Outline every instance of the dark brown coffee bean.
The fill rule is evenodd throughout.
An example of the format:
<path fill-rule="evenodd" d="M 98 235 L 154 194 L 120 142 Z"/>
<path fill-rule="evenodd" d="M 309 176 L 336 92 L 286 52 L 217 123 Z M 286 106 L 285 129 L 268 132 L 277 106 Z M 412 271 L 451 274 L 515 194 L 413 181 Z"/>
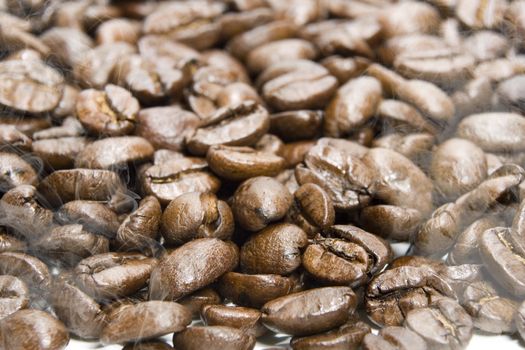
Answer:
<path fill-rule="evenodd" d="M 314 334 L 326 331 L 344 324 L 353 312 L 357 303 L 357 299 L 351 288 L 347 287 L 325 287 L 292 294 L 278 298 L 267 303 L 262 307 L 261 311 L 263 312 L 262 321 L 265 326 L 276 332 L 281 332 L 294 335 L 302 336 Z"/>
<path fill-rule="evenodd" d="M 99 304 L 93 299 L 82 291 L 71 282 L 66 280 L 61 280 L 60 276 L 53 284 L 49 300 L 54 312 L 57 316 L 66 326 L 70 332 L 84 339 L 98 339 L 103 328 L 106 322 L 106 315 Z"/>
<path fill-rule="evenodd" d="M 43 294 L 48 293 L 51 281 L 51 275 L 47 266 L 40 260 L 30 255 L 16 252 L 6 252 L 1 254 L 0 255 L 0 275 L 11 275 L 17 277 L 23 281 L 32 292 Z"/>
<path fill-rule="evenodd" d="M 17 277 L 6 275 L 2 275 L 0 278 L 0 320 L 19 310 L 28 308 L 29 304 L 29 290 L 25 283 Z"/>
<path fill-rule="evenodd" d="M 190 192 L 182 195 L 178 197 L 169 204 L 162 215 L 161 224 L 161 231 L 166 244 L 180 245 L 197 238 L 217 238 L 225 240 L 230 239 L 234 230 L 234 220 L 232 212 L 227 203 L 218 199 L 213 193 L 206 193 Z"/>
<path fill-rule="evenodd" d="M 46 202 L 55 207 L 73 200 L 109 201 L 116 192 L 124 192 L 125 187 L 121 180 L 116 173 L 107 170 L 87 169 L 72 169 L 70 170 L 59 170 L 52 173 L 41 181 L 38 187 L 38 192 L 45 198 Z"/>
<path fill-rule="evenodd" d="M 254 348 L 256 341 L 254 337 L 247 334 L 242 330 L 234 328 L 222 326 L 209 326 L 207 327 L 191 327 L 182 332 L 174 334 L 173 341 L 174 346 L 178 349 L 185 350 L 198 350 L 202 349 L 215 350 L 250 350 Z"/>
<path fill-rule="evenodd" d="M 192 314 L 193 318 L 199 318 L 201 310 L 204 306 L 209 305 L 213 305 L 220 304 L 222 300 L 220 296 L 214 289 L 208 288 L 204 288 L 178 300 L 178 303 L 186 307 Z"/>
<path fill-rule="evenodd" d="M 123 220 L 118 229 L 116 236 L 116 241 L 120 249 L 125 250 L 139 250 L 152 249 L 153 242 L 158 239 L 158 231 L 162 213 L 159 201 L 154 196 L 145 196 L 140 202 L 137 209 L 132 212 Z"/>
<path fill-rule="evenodd" d="M 184 330 L 191 322 L 191 313 L 187 308 L 177 303 L 162 301 L 148 301 L 135 304 L 123 305 L 113 310 L 108 315 L 107 320 L 107 324 L 102 331 L 100 340 L 102 344 L 108 344 L 130 342 L 135 342 L 144 339 L 155 338 L 167 334 Z"/>
<path fill-rule="evenodd" d="M 391 326 L 380 329 L 378 336 L 370 333 L 365 336 L 363 340 L 362 346 L 364 350 L 427 350 L 427 345 L 423 339 L 416 333 L 405 327 Z"/>
<path fill-rule="evenodd" d="M 284 112 L 281 113 L 270 115 L 271 126 L 270 131 L 286 141 L 294 141 L 313 138 L 318 135 L 320 126 L 321 126 L 323 118 L 323 111 L 303 110 Z"/>
<path fill-rule="evenodd" d="M 153 146 L 144 138 L 135 136 L 123 136 L 121 137 L 112 137 L 99 140 L 92 143 L 84 148 L 79 154 L 75 162 L 75 166 L 80 168 L 101 169 L 117 169 L 128 164 L 139 164 L 148 161 L 153 156 L 154 150 Z"/>
<path fill-rule="evenodd" d="M 262 176 L 274 176 L 284 168 L 285 160 L 278 156 L 268 152 L 262 151 L 258 151 L 248 147 L 220 146 L 213 146 L 208 149 L 206 157 L 212 171 L 222 178 L 234 181 L 242 181 L 253 177 Z"/>
<path fill-rule="evenodd" d="M 0 191 L 5 192 L 19 185 L 36 185 L 38 181 L 37 173 L 27 161 L 15 154 L 2 152 L 0 155 Z"/>
<path fill-rule="evenodd" d="M 31 150 L 32 142 L 31 138 L 30 138 L 20 131 L 13 125 L 2 125 L 0 128 L 0 150 L 3 152 L 10 152 L 14 149 L 19 149 L 26 152 Z"/>
<path fill-rule="evenodd" d="M 137 118 L 137 123 L 136 134 L 149 140 L 154 147 L 158 149 L 163 148 L 175 151 L 182 151 L 184 148 L 184 141 L 187 137 L 191 136 L 201 121 L 195 114 L 177 107 L 155 107 L 141 110 Z"/>
<path fill-rule="evenodd" d="M 448 298 L 439 298 L 428 307 L 412 310 L 406 315 L 405 325 L 425 340 L 429 348 L 458 349 L 462 349 L 466 348 L 472 336 L 473 330 L 472 320 L 466 312 L 455 300 Z"/>
<path fill-rule="evenodd" d="M 30 349 L 53 350 L 64 350 L 69 342 L 69 336 L 67 331 L 62 323 L 48 313 L 38 310 L 30 310 L 20 310 L 1 320 L 0 321 L 0 346 L 5 349 L 20 350 Z"/>
<path fill-rule="evenodd" d="M 109 84 L 105 86 L 103 91 L 92 89 L 84 90 L 79 94 L 76 105 L 76 113 L 77 117 L 82 124 L 88 131 L 97 135 L 120 136 L 132 133 L 135 127 L 135 122 L 140 107 L 138 101 L 126 90 L 118 86 Z"/>
<path fill-rule="evenodd" d="M 363 340 L 364 337 L 371 332 L 371 328 L 366 323 L 359 321 L 355 322 L 351 321 L 336 329 L 321 334 L 304 337 L 293 337 L 290 343 L 293 350 L 312 350 L 322 348 L 337 350 L 341 349 L 357 349 Z"/>
<path fill-rule="evenodd" d="M 98 202 L 78 200 L 79 201 L 72 201 L 65 204 L 55 213 L 56 220 L 62 224 L 81 224 L 86 231 L 103 235 L 112 238 L 115 236 L 120 224 L 117 215 L 105 205 Z"/>
<path fill-rule="evenodd" d="M 300 163 L 304 161 L 305 156 L 309 151 L 316 143 L 313 141 L 299 141 L 291 143 L 284 144 L 280 151 L 279 150 L 278 155 L 285 159 L 287 168 L 295 167 Z"/>
<path fill-rule="evenodd" d="M 150 299 L 169 299 L 176 300 L 208 285 L 216 280 L 223 274 L 232 270 L 237 266 L 239 258 L 238 248 L 232 242 L 225 242 L 215 238 L 201 238 L 187 243 L 163 257 L 151 274 L 149 289 Z"/>
<path fill-rule="evenodd" d="M 75 267 L 75 280 L 77 284 L 84 292 L 97 300 L 106 300 L 131 295 L 145 286 L 149 278 L 152 271 L 157 264 L 157 260 L 152 258 L 148 258 L 140 254 L 128 253 L 106 253 L 92 256 L 84 259 Z"/>
<path fill-rule="evenodd" d="M 359 221 L 364 229 L 385 238 L 401 241 L 408 241 L 412 235 L 416 232 L 423 219 L 421 212 L 419 210 L 389 205 L 375 205 L 366 207 L 360 212 Z"/>
<path fill-rule="evenodd" d="M 244 272 L 254 274 L 280 274 L 284 275 L 289 274 L 297 269 L 301 264 L 301 251 L 307 244 L 307 236 L 305 232 L 298 227 L 291 224 L 281 223 L 269 226 L 254 235 L 241 247 L 240 256 L 240 260 L 241 268 Z"/>
<path fill-rule="evenodd" d="M 34 249 L 36 249 L 36 254 L 46 261 L 57 265 L 74 266 L 81 260 L 90 256 L 109 252 L 109 240 L 102 236 L 84 230 L 82 225 L 65 225 L 54 227 L 50 232 L 45 234 L 32 244 Z"/>
<path fill-rule="evenodd" d="M 284 186 L 276 180 L 272 178 L 260 176 L 249 179 L 244 182 L 239 186 L 234 194 L 232 201 L 232 210 L 236 221 L 242 227 L 251 231 L 257 231 L 266 227 L 271 223 L 279 220 L 285 216 L 292 203 L 292 196 Z"/>
<path fill-rule="evenodd" d="M 12 60 L 0 62 L 0 74 L 2 83 L 0 97 L 0 104 L 6 107 L 14 109 L 22 112 L 33 113 L 42 113 L 49 112 L 57 106 L 62 96 L 64 85 L 63 77 L 55 70 L 40 61 L 34 60 Z"/>
<path fill-rule="evenodd" d="M 201 310 L 201 317 L 204 323 L 208 326 L 225 326 L 239 329 L 245 332 L 245 334 L 256 337 L 263 335 L 268 331 L 261 322 L 262 313 L 258 310 L 244 307 L 232 307 L 220 305 L 204 305 Z"/>
<path fill-rule="evenodd" d="M 218 288 L 221 295 L 238 305 L 249 306 L 259 308 L 267 302 L 274 299 L 288 294 L 292 292 L 295 286 L 295 282 L 292 277 L 286 277 L 278 275 L 264 274 L 243 274 L 235 272 L 227 272 L 220 280 L 218 284 Z"/>
<path fill-rule="evenodd" d="M 390 149 L 399 153 L 408 158 L 417 165 L 423 168 L 427 168 L 429 159 L 431 158 L 431 151 L 436 141 L 436 137 L 434 135 L 427 133 L 415 133 L 406 135 L 399 133 L 393 133 L 382 137 L 374 139 L 372 143 L 372 147 Z"/>

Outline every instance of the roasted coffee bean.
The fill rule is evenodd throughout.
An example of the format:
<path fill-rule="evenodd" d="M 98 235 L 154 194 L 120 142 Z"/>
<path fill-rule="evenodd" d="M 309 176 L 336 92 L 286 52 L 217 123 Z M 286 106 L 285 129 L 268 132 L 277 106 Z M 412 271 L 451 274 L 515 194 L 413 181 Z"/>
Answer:
<path fill-rule="evenodd" d="M 261 320 L 262 314 L 259 310 L 243 307 L 232 307 L 220 305 L 204 305 L 201 310 L 201 317 L 204 323 L 208 326 L 225 326 L 239 329 L 245 332 L 245 334 L 257 337 L 265 334 L 268 330 L 262 325 Z"/>
<path fill-rule="evenodd" d="M 10 125 L 2 125 L 0 129 L 0 150 L 3 152 L 11 152 L 15 150 L 15 149 L 19 149 L 23 151 L 27 151 L 31 150 L 32 142 L 31 138 L 30 138 L 20 131 L 14 126 Z"/>
<path fill-rule="evenodd" d="M 432 134 L 426 133 L 415 133 L 406 135 L 399 133 L 392 133 L 376 139 L 372 142 L 372 147 L 385 148 L 395 151 L 410 159 L 414 163 L 422 168 L 427 168 L 430 157 L 431 151 L 437 139 Z"/>
<path fill-rule="evenodd" d="M 184 148 L 184 140 L 191 136 L 200 123 L 200 119 L 195 114 L 177 107 L 158 107 L 142 109 L 137 116 L 137 121 L 136 134 L 150 141 L 153 146 L 158 149 L 164 148 L 175 151 L 182 151 Z"/>
<path fill-rule="evenodd" d="M 43 311 L 30 309 L 32 310 L 20 310 L 1 320 L 0 321 L 0 346 L 5 349 L 19 350 L 26 349 L 59 350 L 65 349 L 69 341 L 69 335 L 63 324 L 51 315 Z"/>
<path fill-rule="evenodd" d="M 246 58 L 247 66 L 252 73 L 258 73 L 269 67 L 274 63 L 282 61 L 290 61 L 298 59 L 315 59 L 317 55 L 317 48 L 309 42 L 301 39 L 285 39 L 270 42 L 259 46 L 250 52 Z"/>
<path fill-rule="evenodd" d="M 60 138 L 55 138 L 36 140 L 32 143 L 32 152 L 41 159 L 48 168 L 52 169 L 64 169 L 73 168 L 75 160 L 77 156 L 90 142 L 84 137 L 62 137 Z"/>
<path fill-rule="evenodd" d="M 454 92 L 451 97 L 454 103 L 456 112 L 457 115 L 462 117 L 477 113 L 481 113 L 490 108 L 493 95 L 493 90 L 490 81 L 485 77 L 479 77 L 469 81 L 460 89 Z"/>
<path fill-rule="evenodd" d="M 242 12 L 232 12 L 226 13 L 219 18 L 219 20 L 221 31 L 221 37 L 224 39 L 230 39 L 237 35 L 270 22 L 276 17 L 270 8 L 262 8 L 252 8 L 242 9 Z"/>
<path fill-rule="evenodd" d="M 238 305 L 249 306 L 259 308 L 267 302 L 290 293 L 295 289 L 296 281 L 291 277 L 287 277 L 278 275 L 266 274 L 243 274 L 235 272 L 228 272 L 222 276 L 218 283 L 218 289 L 221 295 Z"/>
<path fill-rule="evenodd" d="M 125 345 L 122 349 L 123 350 L 173 350 L 173 347 L 161 341 L 157 341 L 153 340 L 154 341 L 135 342 L 129 343 Z"/>
<path fill-rule="evenodd" d="M 83 259 L 93 255 L 107 253 L 109 252 L 109 240 L 104 237 L 85 230 L 82 225 L 72 224 L 73 225 L 56 226 L 50 232 L 43 235 L 36 241 L 32 243 L 32 247 L 43 260 L 57 265 L 74 266 Z"/>
<path fill-rule="evenodd" d="M 210 193 L 206 193 L 191 192 L 182 195 L 178 197 L 169 204 L 162 215 L 161 224 L 161 231 L 166 243 L 174 245 L 180 245 L 197 238 L 217 238 L 225 240 L 230 239 L 234 230 L 234 220 L 232 212 L 229 206 L 224 201 L 218 200 L 214 194 Z"/>
<path fill-rule="evenodd" d="M 0 97 L 0 104 L 6 107 L 22 112 L 34 114 L 49 112 L 53 110 L 58 104 L 62 96 L 64 85 L 64 80 L 62 76 L 52 68 L 37 60 L 10 60 L 0 62 L 0 74 L 2 83 Z"/>
<path fill-rule="evenodd" d="M 335 329 L 325 333 L 304 337 L 293 337 L 290 343 L 293 350 L 310 350 L 324 348 L 337 350 L 338 349 L 357 349 L 363 340 L 364 337 L 371 332 L 370 326 L 365 323 L 360 321 L 355 322 L 351 321 Z"/>
<path fill-rule="evenodd" d="M 0 255 L 0 275 L 11 275 L 17 277 L 24 282 L 31 291 L 44 296 L 49 290 L 52 278 L 48 267 L 41 261 L 35 257 L 24 253 L 12 252 L 5 252 Z"/>
<path fill-rule="evenodd" d="M 55 213 L 55 219 L 62 224 L 81 224 L 86 231 L 103 235 L 112 238 L 115 236 L 120 224 L 117 215 L 105 205 L 94 201 L 72 201 L 65 204 Z"/>
<path fill-rule="evenodd" d="M 15 154 L 2 152 L 0 155 L 0 191 L 5 192 L 19 185 L 36 185 L 38 181 L 38 177 L 36 172 L 28 162 Z"/>
<path fill-rule="evenodd" d="M 247 334 L 243 331 L 239 329 L 223 326 L 209 326 L 207 327 L 191 327 L 179 333 L 174 334 L 173 341 L 174 346 L 178 349 L 187 350 L 197 350 L 201 349 L 218 350 L 250 350 L 254 348 L 256 340 L 253 336 Z"/>
<path fill-rule="evenodd" d="M 491 60 L 505 55 L 506 51 L 510 48 L 510 43 L 504 36 L 494 31 L 482 30 L 476 32 L 467 38 L 463 43 L 466 49 L 479 61 Z"/>
<path fill-rule="evenodd" d="M 98 339 L 103 328 L 106 322 L 106 314 L 98 303 L 71 282 L 66 279 L 62 279 L 59 277 L 53 283 L 49 301 L 56 315 L 66 326 L 70 332 L 84 339 Z"/>
<path fill-rule="evenodd" d="M 421 308 L 410 311 L 406 316 L 405 325 L 425 340 L 429 348 L 458 349 L 465 349 L 472 336 L 473 330 L 472 319 L 460 305 L 455 300 L 448 298 L 438 298 L 425 308 Z"/>
<path fill-rule="evenodd" d="M 89 169 L 71 169 L 69 170 L 59 170 L 52 173 L 41 181 L 38 187 L 38 191 L 52 207 L 56 207 L 73 200 L 109 201 L 116 192 L 125 192 L 125 186 L 116 173 L 107 170 Z"/>
<path fill-rule="evenodd" d="M 339 326 L 345 323 L 356 308 L 357 298 L 351 288 L 347 287 L 325 287 L 292 294 L 278 298 L 267 303 L 262 307 L 261 311 L 263 312 L 262 321 L 265 326 L 272 330 L 298 336 L 310 335 L 326 331 Z"/>
<path fill-rule="evenodd" d="M 131 213 L 123 220 L 118 229 L 115 238 L 120 250 L 139 250 L 152 249 L 152 246 L 158 238 L 158 232 L 162 213 L 159 201 L 154 196 L 145 196 L 139 203 L 138 208 Z"/>
<path fill-rule="evenodd" d="M 387 99 L 380 102 L 377 108 L 376 112 L 383 124 L 383 129 L 387 130 L 392 129 L 398 132 L 407 132 L 405 133 L 424 131 L 433 134 L 437 132 L 436 128 L 423 117 L 415 108 L 408 104 L 400 101 Z"/>
<path fill-rule="evenodd" d="M 102 331 L 100 339 L 103 344 L 134 342 L 145 339 L 154 338 L 167 334 L 184 330 L 191 322 L 191 313 L 187 308 L 174 302 L 160 301 L 148 301 L 135 304 L 125 304 L 111 311 L 107 317 L 107 323 Z"/>
<path fill-rule="evenodd" d="M 28 308 L 30 300 L 29 297 L 29 290 L 25 283 L 17 277 L 6 275 L 2 275 L 0 278 L 0 320 L 19 310 Z"/>
<path fill-rule="evenodd" d="M 305 110 L 283 112 L 271 115 L 270 118 L 271 126 L 270 131 L 286 141 L 295 141 L 313 138 L 319 134 L 319 129 L 322 123 L 324 115 L 323 111 Z"/>
<path fill-rule="evenodd" d="M 204 288 L 178 300 L 178 303 L 186 307 L 192 314 L 193 318 L 199 318 L 202 308 L 207 305 L 215 305 L 220 304 L 222 300 L 220 296 L 214 289 L 208 288 Z"/>
<path fill-rule="evenodd" d="M 49 47 L 51 51 L 51 60 L 61 66 L 69 69 L 75 66 L 89 50 L 93 47 L 93 43 L 90 37 L 82 31 L 76 28 L 58 27 L 54 27 L 43 33 L 40 37 L 43 43 Z"/>
<path fill-rule="evenodd" d="M 25 252 L 27 249 L 27 244 L 23 241 L 12 235 L 6 233 L 4 228 L 0 226 L 0 253 L 7 252 Z"/>
<path fill-rule="evenodd" d="M 365 336 L 363 340 L 362 346 L 364 350 L 425 350 L 428 348 L 426 342 L 416 333 L 405 327 L 394 326 L 390 326 L 381 329 L 377 335 L 370 333 Z"/>
<path fill-rule="evenodd" d="M 232 210 L 235 218 L 241 227 L 251 231 L 258 231 L 265 228 L 271 223 L 279 220 L 285 216 L 292 203 L 292 196 L 284 186 L 275 179 L 261 176 L 252 178 L 242 183 L 237 189 L 233 196 L 232 203 Z"/>
<path fill-rule="evenodd" d="M 284 275 L 289 274 L 296 270 L 301 264 L 301 251 L 307 244 L 307 236 L 305 232 L 295 225 L 284 223 L 270 225 L 259 232 L 251 236 L 249 240 L 241 247 L 240 254 L 240 265 L 243 272 L 254 274 L 279 274 Z"/>
<path fill-rule="evenodd" d="M 408 241 L 417 230 L 423 219 L 421 212 L 419 210 L 390 205 L 376 205 L 366 207 L 360 212 L 359 221 L 363 228 L 381 237 L 401 241 Z"/>
<path fill-rule="evenodd" d="M 79 262 L 75 269 L 75 282 L 84 292 L 97 300 L 108 300 L 131 295 L 144 287 L 150 277 L 151 272 L 157 264 L 157 260 L 153 258 L 148 258 L 140 254 L 132 253 L 117 253 L 114 252 L 96 255 L 86 258 Z"/>
<path fill-rule="evenodd" d="M 221 275 L 232 270 L 238 265 L 239 255 L 237 246 L 230 242 L 225 242 L 215 238 L 200 238 L 187 243 L 164 256 L 152 272 L 149 284 L 149 294 L 151 299 L 169 299 L 176 300 L 208 285 L 218 279 Z"/>
<path fill-rule="evenodd" d="M 525 110 L 525 92 L 523 88 L 523 84 L 525 81 L 525 75 L 521 74 L 513 77 L 502 82 L 498 86 L 496 92 L 500 99 L 503 104 L 512 108 L 515 108 L 523 113 Z"/>
<path fill-rule="evenodd" d="M 140 107 L 138 101 L 126 90 L 118 86 L 109 84 L 105 86 L 103 91 L 92 89 L 84 90 L 79 94 L 76 105 L 76 113 L 77 117 L 82 124 L 88 131 L 97 135 L 119 136 L 129 134 L 133 132 L 138 112 Z"/>

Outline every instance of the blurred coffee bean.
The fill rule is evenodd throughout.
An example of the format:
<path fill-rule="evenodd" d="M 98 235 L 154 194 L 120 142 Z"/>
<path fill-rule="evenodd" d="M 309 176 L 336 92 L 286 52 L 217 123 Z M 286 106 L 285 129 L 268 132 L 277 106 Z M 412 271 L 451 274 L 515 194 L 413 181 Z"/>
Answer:
<path fill-rule="evenodd" d="M 0 191 L 5 192 L 19 185 L 36 185 L 38 181 L 38 177 L 37 173 L 29 163 L 22 158 L 15 154 L 2 152 L 0 154 Z"/>
<path fill-rule="evenodd" d="M 29 298 L 29 290 L 23 281 L 16 277 L 7 275 L 2 275 L 0 278 L 0 320 L 19 310 L 28 308 L 30 299 Z"/>
<path fill-rule="evenodd" d="M 92 201 L 75 200 L 67 203 L 60 207 L 55 214 L 55 219 L 62 224 L 81 224 L 86 231 L 103 235 L 112 239 L 115 236 L 120 224 L 117 215 L 105 205 L 98 202 Z"/>
<path fill-rule="evenodd" d="M 363 340 L 362 346 L 364 350 L 394 349 L 405 350 L 413 349 L 414 350 L 425 350 L 428 348 L 426 342 L 416 333 L 405 327 L 394 326 L 390 326 L 381 329 L 377 335 L 370 333 L 365 336 Z"/>
<path fill-rule="evenodd" d="M 204 288 L 178 300 L 178 303 L 186 307 L 192 314 L 193 318 L 199 318 L 201 313 L 202 308 L 208 305 L 216 305 L 221 303 L 222 299 L 220 295 L 212 288 Z"/>
<path fill-rule="evenodd" d="M 365 323 L 360 321 L 354 323 L 353 320 L 333 330 L 323 333 L 315 335 L 303 337 L 293 337 L 290 343 L 293 350 L 310 350 L 322 348 L 330 348 L 335 349 L 339 348 L 344 349 L 357 349 L 367 334 L 371 334 L 370 326 Z"/>
<path fill-rule="evenodd" d="M 11 275 L 17 277 L 24 282 L 31 292 L 41 296 L 45 295 L 48 293 L 51 283 L 51 274 L 47 266 L 39 259 L 28 254 L 15 252 L 5 252 L 0 254 L 0 275 Z"/>
<path fill-rule="evenodd" d="M 242 330 L 224 326 L 212 326 L 202 327 L 196 326 L 187 329 L 179 333 L 175 333 L 173 339 L 173 344 L 177 349 L 188 350 L 197 350 L 201 349 L 216 350 L 250 350 L 254 348 L 256 340 L 253 336 L 247 334 Z"/>

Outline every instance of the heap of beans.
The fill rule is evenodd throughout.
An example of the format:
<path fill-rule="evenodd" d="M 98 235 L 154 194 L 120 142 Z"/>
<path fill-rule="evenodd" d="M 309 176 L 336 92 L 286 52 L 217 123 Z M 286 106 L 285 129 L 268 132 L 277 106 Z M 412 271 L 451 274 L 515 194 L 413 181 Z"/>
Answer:
<path fill-rule="evenodd" d="M 385 0 L 213 0 L 141 2 L 130 0 L 0 0 L 0 350 L 64 350 L 71 337 L 121 345 L 127 350 L 253 350 L 257 338 L 273 333 L 291 336 L 280 349 L 465 349 L 475 332 L 525 335 L 525 155 L 525 0 L 429 0 L 425 2 Z M 397 242 L 407 242 L 407 250 L 399 251 Z"/>

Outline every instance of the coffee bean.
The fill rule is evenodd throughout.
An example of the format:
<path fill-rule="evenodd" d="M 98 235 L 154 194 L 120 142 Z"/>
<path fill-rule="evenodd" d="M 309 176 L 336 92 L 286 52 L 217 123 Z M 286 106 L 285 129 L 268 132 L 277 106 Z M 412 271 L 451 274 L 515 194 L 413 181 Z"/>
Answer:
<path fill-rule="evenodd" d="M 51 315 L 43 311 L 30 309 L 32 310 L 20 310 L 1 320 L 0 321 L 0 344 L 3 348 L 16 350 L 29 349 L 58 350 L 65 349 L 69 341 L 69 336 L 67 331 L 63 324 Z"/>
<path fill-rule="evenodd" d="M 292 197 L 285 187 L 277 181 L 271 178 L 262 176 L 252 178 L 242 183 L 237 189 L 233 196 L 232 203 L 232 210 L 235 218 L 242 228 L 252 231 L 257 231 L 266 227 L 271 223 L 279 220 L 285 216 L 292 203 Z"/>
<path fill-rule="evenodd" d="M 51 282 L 51 275 L 47 266 L 41 261 L 35 257 L 24 253 L 14 252 L 5 252 L 0 255 L 0 274 L 5 275 L 11 275 L 17 277 L 25 283 L 30 290 L 38 295 L 45 295 L 49 290 Z"/>
<path fill-rule="evenodd" d="M 220 295 L 213 289 L 209 288 L 204 288 L 178 300 L 178 303 L 186 307 L 192 314 L 193 318 L 199 318 L 201 313 L 202 308 L 208 305 L 215 305 L 220 304 L 222 300 Z"/>
<path fill-rule="evenodd" d="M 246 58 L 246 60 L 249 70 L 253 73 L 259 73 L 274 63 L 281 61 L 300 59 L 315 59 L 317 55 L 317 50 L 312 44 L 304 40 L 298 39 L 284 39 L 262 44 L 250 52 Z"/>
<path fill-rule="evenodd" d="M 135 342 L 126 344 L 122 349 L 123 350 L 173 350 L 173 347 L 161 341 L 147 341 L 143 342 Z"/>
<path fill-rule="evenodd" d="M 245 334 L 257 337 L 264 335 L 268 330 L 261 324 L 261 312 L 255 309 L 243 307 L 232 307 L 220 305 L 204 305 L 201 310 L 201 317 L 204 323 L 208 326 L 225 326 L 239 329 L 245 332 Z"/>
<path fill-rule="evenodd" d="M 238 249 L 232 242 L 225 242 L 215 238 L 201 238 L 187 243 L 163 257 L 151 274 L 149 288 L 149 294 L 151 299 L 171 299 L 176 300 L 195 291 L 208 285 L 218 279 L 221 275 L 234 269 L 238 263 Z"/>
<path fill-rule="evenodd" d="M 502 24 L 503 18 L 507 5 L 507 3 L 499 0 L 493 0 L 487 3 L 477 0 L 472 2 L 464 0 L 459 0 L 456 9 L 456 16 L 464 25 L 472 29 L 481 29 L 485 28 L 490 29 L 498 27 Z"/>
<path fill-rule="evenodd" d="M 101 45 L 109 43 L 124 42 L 132 44 L 136 44 L 140 35 L 141 26 L 139 22 L 122 18 L 115 18 L 104 22 L 99 25 L 96 31 L 96 40 L 97 44 Z"/>
<path fill-rule="evenodd" d="M 49 47 L 52 53 L 51 56 L 52 61 L 57 63 L 61 66 L 69 69 L 75 66 L 93 46 L 93 42 L 89 36 L 79 29 L 63 27 L 54 27 L 43 33 L 40 37 L 43 43 Z"/>
<path fill-rule="evenodd" d="M 380 117 L 383 124 L 383 129 L 392 129 L 398 132 L 406 132 L 404 133 L 424 131 L 435 135 L 437 132 L 436 128 L 428 121 L 413 107 L 409 104 L 399 101 L 386 99 L 388 100 L 382 100 L 377 107 L 376 113 Z"/>
<path fill-rule="evenodd" d="M 518 331 L 521 338 L 524 339 L 525 337 L 525 330 L 524 326 L 525 310 L 524 303 L 521 303 L 517 311 L 515 318 L 516 327 Z"/>
<path fill-rule="evenodd" d="M 523 89 L 523 83 L 525 80 L 525 75 L 521 74 L 513 77 L 502 82 L 498 86 L 496 91 L 498 95 L 504 104 L 515 108 L 523 113 L 525 109 L 525 92 Z"/>
<path fill-rule="evenodd" d="M 493 89 L 489 80 L 485 77 L 478 77 L 467 82 L 462 88 L 455 91 L 451 97 L 455 106 L 456 114 L 462 117 L 477 113 L 481 113 L 490 108 L 493 93 Z"/>
<path fill-rule="evenodd" d="M 473 330 L 472 320 L 466 312 L 455 300 L 448 298 L 439 298 L 430 304 L 429 307 L 412 310 L 406 315 L 405 325 L 425 340 L 429 348 L 440 347 L 447 349 L 465 349 L 471 338 Z"/>
<path fill-rule="evenodd" d="M 3 275 L 0 278 L 0 320 L 22 309 L 28 308 L 30 300 L 29 297 L 29 289 L 22 280 L 13 276 Z"/>
<path fill-rule="evenodd" d="M 14 126 L 10 125 L 3 125 L 0 129 L 0 148 L 2 152 L 11 152 L 15 149 L 19 149 L 23 151 L 30 151 L 32 144 L 32 140 Z"/>
<path fill-rule="evenodd" d="M 360 321 L 354 322 L 350 321 L 340 327 L 328 332 L 306 337 L 293 337 L 290 343 L 293 350 L 306 350 L 323 348 L 342 349 L 349 349 L 358 348 L 365 336 L 371 332 L 370 326 L 365 323 Z"/>
<path fill-rule="evenodd" d="M 76 284 L 87 294 L 97 300 L 108 300 L 130 295 L 136 292 L 145 286 L 149 278 L 152 271 L 157 264 L 157 260 L 152 258 L 148 258 L 140 254 L 132 253 L 105 253 L 86 258 L 79 262 L 74 271 Z"/>
<path fill-rule="evenodd" d="M 219 18 L 219 20 L 221 31 L 221 37 L 224 39 L 230 39 L 241 33 L 246 32 L 252 29 L 268 23 L 275 19 L 274 11 L 269 8 L 247 8 L 239 9 L 243 12 L 232 12 L 226 13 Z"/>
<path fill-rule="evenodd" d="M 0 227 L 0 253 L 7 252 L 25 252 L 27 249 L 27 244 L 23 241 L 14 236 L 11 235 L 5 232 L 5 228 Z"/>
<path fill-rule="evenodd" d="M 81 224 L 86 231 L 104 235 L 110 238 L 115 236 L 120 224 L 117 216 L 113 211 L 103 204 L 93 201 L 79 201 L 72 201 L 65 204 L 56 212 L 55 219 L 62 224 L 72 224 L 76 223 Z"/>
<path fill-rule="evenodd" d="M 5 192 L 19 185 L 36 185 L 38 181 L 37 174 L 30 164 L 22 158 L 14 154 L 1 152 L 0 155 L 0 191 Z"/>
<path fill-rule="evenodd" d="M 75 160 L 77 156 L 90 142 L 84 137 L 60 137 L 62 138 L 51 139 L 35 140 L 32 144 L 32 152 L 41 159 L 48 168 L 55 169 L 64 169 L 73 168 Z"/>
<path fill-rule="evenodd" d="M 286 141 L 294 141 L 313 138 L 318 135 L 323 118 L 323 111 L 303 110 L 296 111 L 284 112 L 271 115 L 270 118 L 271 126 L 270 131 Z"/>
<path fill-rule="evenodd" d="M 351 313 L 353 313 L 357 303 L 357 299 L 351 288 L 347 287 L 325 287 L 292 294 L 278 298 L 267 303 L 262 307 L 261 311 L 263 312 L 262 321 L 265 326 L 277 332 L 281 332 L 293 335 L 302 336 L 314 334 L 329 330 L 345 323 Z"/>
<path fill-rule="evenodd" d="M 256 341 L 254 337 L 247 334 L 243 331 L 239 329 L 223 326 L 209 326 L 207 327 L 191 327 L 182 332 L 174 334 L 173 341 L 174 346 L 178 349 L 187 350 L 196 350 L 205 348 L 211 350 L 250 350 L 254 348 Z"/>
<path fill-rule="evenodd" d="M 382 349 L 389 350 L 393 349 L 406 350 L 412 349 L 417 350 L 425 350 L 428 348 L 426 343 L 418 334 L 407 328 L 396 326 L 390 326 L 381 329 L 377 335 L 370 333 L 364 337 L 362 345 L 364 350 L 377 350 Z"/>
<path fill-rule="evenodd" d="M 432 33 L 437 31 L 440 20 L 439 15 L 436 9 L 428 4 L 411 1 L 411 2 L 395 4 L 385 8 L 380 19 L 384 27 L 385 34 L 387 37 L 391 37 L 404 34 L 419 33 Z"/>
<path fill-rule="evenodd" d="M 240 254 L 240 263 L 242 271 L 253 274 L 289 274 L 297 269 L 301 264 L 301 251 L 307 244 L 307 236 L 305 232 L 298 227 L 292 224 L 280 223 L 271 225 L 254 235 L 241 247 Z"/>
<path fill-rule="evenodd" d="M 364 229 L 382 237 L 402 241 L 408 241 L 419 227 L 423 219 L 421 212 L 419 210 L 390 205 L 376 205 L 366 207 L 360 212 L 359 221 Z"/>
<path fill-rule="evenodd" d="M 210 193 L 189 192 L 178 197 L 169 204 L 162 215 L 161 224 L 161 232 L 167 244 L 180 245 L 193 239 L 198 238 L 217 238 L 225 240 L 230 239 L 233 233 L 234 227 L 234 221 L 232 212 L 229 206 L 223 201 L 218 200 L 214 194 Z"/>

